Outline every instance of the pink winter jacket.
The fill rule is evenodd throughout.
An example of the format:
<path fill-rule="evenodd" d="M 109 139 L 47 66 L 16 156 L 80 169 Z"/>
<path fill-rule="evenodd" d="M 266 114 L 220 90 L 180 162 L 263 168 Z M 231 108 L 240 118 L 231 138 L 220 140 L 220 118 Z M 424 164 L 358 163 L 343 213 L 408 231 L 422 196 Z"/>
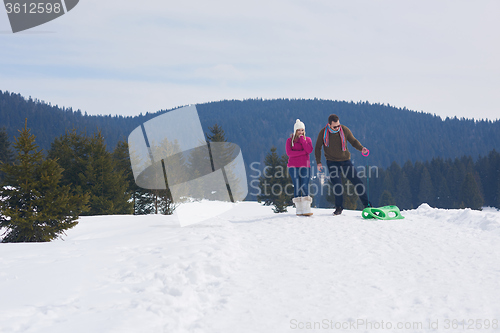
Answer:
<path fill-rule="evenodd" d="M 292 140 L 292 137 L 288 138 L 286 144 L 286 153 L 289 158 L 287 166 L 290 167 L 310 167 L 310 163 L 309 154 L 313 151 L 313 147 L 311 138 L 307 137 L 304 139 L 302 135 L 297 142 L 295 142 L 293 148 L 291 144 Z"/>

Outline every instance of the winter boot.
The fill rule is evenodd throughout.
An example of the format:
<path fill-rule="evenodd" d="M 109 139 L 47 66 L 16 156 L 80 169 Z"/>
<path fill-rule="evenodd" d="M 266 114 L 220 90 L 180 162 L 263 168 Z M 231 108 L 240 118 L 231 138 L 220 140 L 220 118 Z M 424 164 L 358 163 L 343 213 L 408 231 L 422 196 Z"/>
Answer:
<path fill-rule="evenodd" d="M 341 207 L 337 207 L 335 211 L 333 213 L 334 216 L 341 215 L 343 210 L 343 208 Z"/>
<path fill-rule="evenodd" d="M 302 215 L 309 216 L 313 215 L 313 213 L 311 211 L 312 198 L 309 196 L 305 196 L 307 197 L 302 197 Z"/>
<path fill-rule="evenodd" d="M 296 209 L 296 215 L 300 216 L 303 215 L 302 197 L 296 197 L 292 199 L 292 200 L 295 205 Z"/>

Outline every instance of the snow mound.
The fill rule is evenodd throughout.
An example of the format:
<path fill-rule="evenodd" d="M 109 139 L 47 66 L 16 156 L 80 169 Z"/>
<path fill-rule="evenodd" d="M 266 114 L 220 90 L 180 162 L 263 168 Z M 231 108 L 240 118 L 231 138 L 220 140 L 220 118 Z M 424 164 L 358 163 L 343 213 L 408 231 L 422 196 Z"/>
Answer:
<path fill-rule="evenodd" d="M 470 208 L 462 209 L 443 209 L 433 208 L 425 203 L 419 206 L 415 211 L 407 211 L 411 216 L 435 219 L 435 220 L 444 221 L 458 225 L 493 232 L 500 234 L 500 214 L 497 210 L 491 209 L 486 209 L 482 211 L 471 210 Z"/>

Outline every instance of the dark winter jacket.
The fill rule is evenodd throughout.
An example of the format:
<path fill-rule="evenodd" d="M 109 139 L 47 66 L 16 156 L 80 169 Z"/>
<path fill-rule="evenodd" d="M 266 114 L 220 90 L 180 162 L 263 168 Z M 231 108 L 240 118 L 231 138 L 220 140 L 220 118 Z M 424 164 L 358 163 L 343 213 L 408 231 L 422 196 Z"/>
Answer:
<path fill-rule="evenodd" d="M 349 160 L 351 156 L 347 146 L 345 151 L 342 151 L 342 145 L 340 136 L 340 132 L 334 133 L 329 133 L 329 146 L 327 147 L 324 146 L 323 138 L 325 130 L 325 128 L 323 128 L 318 135 L 315 147 L 315 158 L 317 164 L 321 163 L 321 149 L 324 148 L 324 153 L 326 160 L 335 161 L 344 161 Z M 355 138 L 349 128 L 341 124 L 346 139 L 356 150 L 362 151 L 363 147 L 359 141 Z"/>

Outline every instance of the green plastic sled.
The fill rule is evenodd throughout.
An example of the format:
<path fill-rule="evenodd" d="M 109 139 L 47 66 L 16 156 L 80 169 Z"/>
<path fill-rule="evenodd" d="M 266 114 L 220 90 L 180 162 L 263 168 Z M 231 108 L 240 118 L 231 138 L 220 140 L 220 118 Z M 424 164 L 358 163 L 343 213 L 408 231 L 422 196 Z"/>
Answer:
<path fill-rule="evenodd" d="M 370 219 L 374 218 L 382 220 L 404 219 L 404 216 L 401 215 L 400 209 L 396 206 L 386 206 L 375 208 L 377 207 L 369 207 L 365 208 L 362 212 L 362 217 L 366 219 Z"/>

